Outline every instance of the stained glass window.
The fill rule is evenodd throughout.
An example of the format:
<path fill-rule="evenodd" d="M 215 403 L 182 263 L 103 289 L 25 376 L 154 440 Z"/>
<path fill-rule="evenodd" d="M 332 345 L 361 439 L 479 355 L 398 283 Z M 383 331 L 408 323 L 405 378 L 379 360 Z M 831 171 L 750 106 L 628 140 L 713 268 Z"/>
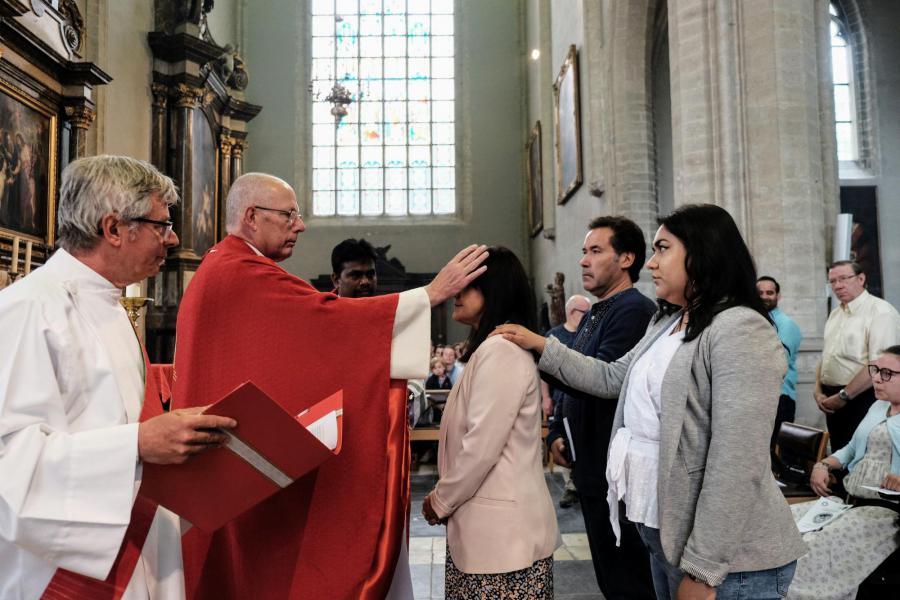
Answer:
<path fill-rule="evenodd" d="M 857 124 L 853 80 L 853 64 L 852 47 L 848 41 L 847 28 L 836 6 L 830 4 L 831 22 L 830 26 L 833 87 L 835 112 L 835 129 L 838 161 L 852 161 L 858 159 Z"/>
<path fill-rule="evenodd" d="M 317 216 L 373 216 L 438 215 L 455 213 L 455 153 L 454 0 L 311 0 L 312 58 L 312 172 L 313 214 Z M 336 81 L 346 88 L 353 97 L 346 116 L 336 126 L 331 104 L 325 101 Z"/>

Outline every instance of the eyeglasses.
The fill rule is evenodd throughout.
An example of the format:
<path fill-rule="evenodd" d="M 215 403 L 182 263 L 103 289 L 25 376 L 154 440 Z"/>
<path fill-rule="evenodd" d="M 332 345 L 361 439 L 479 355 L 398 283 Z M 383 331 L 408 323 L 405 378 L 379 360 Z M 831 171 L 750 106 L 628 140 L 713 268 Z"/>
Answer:
<path fill-rule="evenodd" d="M 167 220 L 165 221 L 152 219 L 144 217 L 130 218 L 131 221 L 151 224 L 158 228 L 159 231 L 163 240 L 167 239 L 173 232 L 173 222 Z"/>
<path fill-rule="evenodd" d="M 254 205 L 255 209 L 268 211 L 278 213 L 286 217 L 288 225 L 294 225 L 301 217 L 299 211 L 295 210 L 290 210 L 290 211 Z"/>
<path fill-rule="evenodd" d="M 857 274 L 853 274 L 855 275 L 850 275 L 838 277 L 834 279 L 829 279 L 828 284 L 833 287 L 838 283 L 842 283 L 848 280 L 860 276 Z"/>
<path fill-rule="evenodd" d="M 875 365 L 868 365 L 868 371 L 871 377 L 874 378 L 876 374 L 880 374 L 882 381 L 886 382 L 890 381 L 893 375 L 900 375 L 900 371 L 895 371 L 888 368 L 880 368 Z"/>

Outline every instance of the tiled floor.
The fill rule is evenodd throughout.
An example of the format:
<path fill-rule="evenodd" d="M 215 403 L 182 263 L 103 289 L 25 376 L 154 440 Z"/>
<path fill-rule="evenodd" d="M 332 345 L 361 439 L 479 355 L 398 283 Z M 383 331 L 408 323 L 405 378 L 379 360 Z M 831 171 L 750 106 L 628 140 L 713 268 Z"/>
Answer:
<path fill-rule="evenodd" d="M 557 509 L 557 517 L 564 545 L 554 553 L 554 587 L 556 600 L 603 600 L 603 595 L 599 591 L 595 579 L 582 517 L 578 504 L 568 509 L 559 509 L 557 502 L 564 488 L 559 472 L 545 475 Z M 446 544 L 443 527 L 430 527 L 421 516 L 421 504 L 425 494 L 433 488 L 437 477 L 429 467 L 423 465 L 412 477 L 412 505 L 410 529 L 410 566 L 412 574 L 414 592 L 416 600 L 444 600 L 444 567 Z"/>

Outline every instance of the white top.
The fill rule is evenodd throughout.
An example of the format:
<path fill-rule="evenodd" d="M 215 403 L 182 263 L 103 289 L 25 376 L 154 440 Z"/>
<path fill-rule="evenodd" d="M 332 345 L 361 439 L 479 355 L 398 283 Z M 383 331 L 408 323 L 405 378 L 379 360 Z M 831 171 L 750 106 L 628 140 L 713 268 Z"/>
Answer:
<path fill-rule="evenodd" d="M 822 384 L 833 386 L 843 386 L 849 383 L 866 363 L 879 357 L 887 347 L 900 343 L 900 314 L 891 304 L 864 291 L 857 298 L 845 305 L 840 305 L 831 312 L 825 326 L 820 378 Z"/>
<path fill-rule="evenodd" d="M 140 476 L 137 454 L 138 421 L 144 396 L 144 365 L 140 346 L 126 313 L 118 301 L 122 291 L 62 249 L 58 251 L 39 269 L 0 292 L 0 326 L 4 343 L 0 347 L 0 598 L 38 599 L 58 567 L 104 580 L 116 556 L 127 527 Z M 128 600 L 184 597 L 179 519 L 168 511 L 159 508 L 147 538 L 141 558 L 124 596 Z"/>
<path fill-rule="evenodd" d="M 643 524 L 649 527 L 658 528 L 658 508 L 657 487 L 658 473 L 662 382 L 670 362 L 683 341 L 684 331 L 673 333 L 677 320 L 668 330 L 658 337 L 644 353 L 637 359 L 631 369 L 624 406 L 624 426 L 617 431 L 611 443 L 607 468 L 611 521 L 618 540 L 620 533 L 618 523 L 618 501 L 624 500 L 626 507 L 626 516 L 630 521 Z"/>

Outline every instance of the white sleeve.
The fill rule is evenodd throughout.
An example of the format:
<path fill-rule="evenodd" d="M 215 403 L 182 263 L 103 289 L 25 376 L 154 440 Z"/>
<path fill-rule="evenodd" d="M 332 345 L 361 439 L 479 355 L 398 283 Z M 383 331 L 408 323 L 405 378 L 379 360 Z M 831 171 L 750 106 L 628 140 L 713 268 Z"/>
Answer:
<path fill-rule="evenodd" d="M 431 328 L 431 305 L 425 288 L 417 288 L 400 293 L 396 310 L 392 335 L 390 376 L 394 379 L 424 379 L 429 371 L 429 360 Z"/>
<path fill-rule="evenodd" d="M 4 343 L 0 348 L 0 554 L 9 543 L 57 566 L 100 579 L 105 578 L 117 554 L 129 521 L 135 490 L 137 455 L 137 424 L 102 426 L 106 415 L 100 407 L 106 399 L 85 394 L 93 382 L 77 368 L 79 358 L 85 359 L 78 336 L 65 337 L 65 330 L 51 327 L 34 301 L 0 306 L 0 331 L 4 331 Z M 82 424 L 81 431 L 69 422 Z"/>

